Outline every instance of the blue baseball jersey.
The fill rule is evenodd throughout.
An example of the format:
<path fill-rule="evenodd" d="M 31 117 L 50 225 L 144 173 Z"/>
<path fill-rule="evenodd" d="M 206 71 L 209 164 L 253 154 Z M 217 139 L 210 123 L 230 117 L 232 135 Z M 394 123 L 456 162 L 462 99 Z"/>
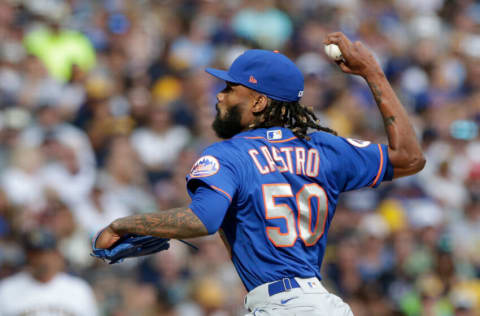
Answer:
<path fill-rule="evenodd" d="M 326 247 L 328 230 L 335 212 L 338 197 L 341 192 L 369 186 L 376 187 L 384 180 L 391 178 L 392 168 L 388 161 L 387 146 L 340 137 L 324 132 L 311 132 L 309 141 L 296 138 L 290 129 L 275 127 L 267 129 L 257 129 L 243 132 L 230 139 L 209 146 L 193 166 L 187 178 L 187 189 L 193 200 L 191 207 L 211 234 L 219 229 L 231 253 L 232 262 L 248 291 L 259 285 L 286 277 L 320 277 L 320 270 Z"/>

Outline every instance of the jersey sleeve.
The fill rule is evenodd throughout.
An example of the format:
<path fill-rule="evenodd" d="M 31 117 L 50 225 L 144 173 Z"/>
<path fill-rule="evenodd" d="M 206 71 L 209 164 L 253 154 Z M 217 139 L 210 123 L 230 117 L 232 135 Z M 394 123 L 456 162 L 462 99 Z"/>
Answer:
<path fill-rule="evenodd" d="M 205 185 L 218 192 L 225 198 L 227 199 L 230 204 L 239 187 L 239 181 L 240 177 L 237 173 L 236 167 L 235 155 L 231 148 L 222 145 L 222 143 L 217 143 L 207 148 L 199 159 L 194 164 L 190 172 L 187 176 L 187 190 L 192 199 L 195 191 L 200 185 Z"/>
<path fill-rule="evenodd" d="M 223 197 L 221 193 L 204 185 L 200 185 L 196 190 L 192 197 L 192 201 L 189 207 L 202 222 L 207 229 L 208 233 L 211 234 L 215 233 L 220 227 L 230 204 L 228 200 Z"/>
<path fill-rule="evenodd" d="M 389 162 L 387 146 L 349 138 L 335 137 L 330 137 L 324 149 L 324 153 L 331 167 L 331 172 L 327 175 L 329 182 L 341 192 L 348 191 L 365 187 L 376 187 L 383 181 L 391 180 L 393 173 L 393 168 Z"/>

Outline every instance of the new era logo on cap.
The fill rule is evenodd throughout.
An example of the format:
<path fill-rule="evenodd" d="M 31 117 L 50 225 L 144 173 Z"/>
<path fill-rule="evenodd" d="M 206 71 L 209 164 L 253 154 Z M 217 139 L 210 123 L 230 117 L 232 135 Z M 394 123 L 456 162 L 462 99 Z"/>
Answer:
<path fill-rule="evenodd" d="M 246 51 L 235 60 L 227 71 L 217 69 L 207 68 L 206 72 L 216 77 L 226 81 L 242 85 L 266 95 L 270 98 L 281 101 L 293 102 L 297 101 L 302 97 L 304 88 L 304 81 L 302 73 L 294 63 L 284 55 L 278 52 L 263 50 L 254 49 Z"/>

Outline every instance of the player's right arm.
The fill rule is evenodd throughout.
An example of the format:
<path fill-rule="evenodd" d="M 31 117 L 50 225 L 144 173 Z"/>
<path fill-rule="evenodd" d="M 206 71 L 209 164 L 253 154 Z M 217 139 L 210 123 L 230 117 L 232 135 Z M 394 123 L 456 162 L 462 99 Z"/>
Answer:
<path fill-rule="evenodd" d="M 422 170 L 425 164 L 425 160 L 420 145 L 417 140 L 414 130 L 408 119 L 408 115 L 385 76 L 380 66 L 370 51 L 360 42 L 352 43 L 343 33 L 337 32 L 328 35 L 324 44 L 335 44 L 339 46 L 343 56 L 343 60 L 336 62 L 342 70 L 347 73 L 362 76 L 367 82 L 371 90 L 384 121 L 385 128 L 388 138 L 388 152 L 389 160 L 393 167 L 393 177 L 396 178 L 414 174 Z"/>

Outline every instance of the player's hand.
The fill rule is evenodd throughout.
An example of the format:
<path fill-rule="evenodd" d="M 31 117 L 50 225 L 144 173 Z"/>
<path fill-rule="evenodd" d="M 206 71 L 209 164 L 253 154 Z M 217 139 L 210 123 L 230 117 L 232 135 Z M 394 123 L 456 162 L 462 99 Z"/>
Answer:
<path fill-rule="evenodd" d="M 100 234 L 96 239 L 95 247 L 101 249 L 107 249 L 111 247 L 116 242 L 121 238 L 121 236 L 113 230 L 113 228 L 109 225 L 101 231 L 98 233 Z"/>
<path fill-rule="evenodd" d="M 341 49 L 343 59 L 336 62 L 344 73 L 359 75 L 365 78 L 368 74 L 380 71 L 382 69 L 369 49 L 359 41 L 353 43 L 341 32 L 335 32 L 327 35 L 324 41 L 324 45 L 335 44 Z"/>

